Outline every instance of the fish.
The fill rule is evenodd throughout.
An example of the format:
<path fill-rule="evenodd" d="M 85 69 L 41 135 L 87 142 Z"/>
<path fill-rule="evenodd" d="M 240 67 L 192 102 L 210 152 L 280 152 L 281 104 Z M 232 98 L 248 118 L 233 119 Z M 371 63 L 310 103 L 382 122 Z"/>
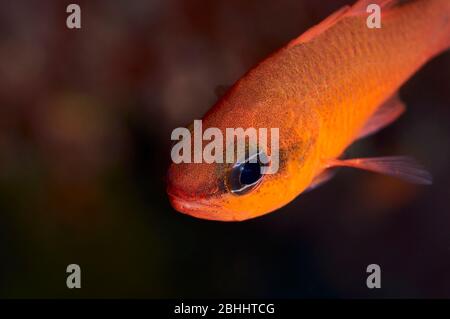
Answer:
<path fill-rule="evenodd" d="M 374 134 L 397 120 L 406 111 L 398 93 L 399 88 L 429 60 L 450 47 L 450 0 L 360 0 L 352 5 L 345 6 L 285 45 L 252 68 L 227 90 L 202 118 L 203 128 L 218 128 L 222 133 L 228 128 L 279 128 L 279 170 L 272 174 L 261 174 L 246 159 L 230 163 L 171 163 L 166 174 L 168 199 L 175 210 L 197 218 L 220 221 L 243 221 L 273 212 L 289 203 L 302 193 L 316 188 L 332 178 L 337 167 L 351 167 L 396 177 L 412 183 L 428 185 L 432 183 L 432 175 L 413 159 L 407 156 L 390 156 L 343 159 L 346 149 L 356 141 Z M 368 4 L 378 4 L 381 10 L 381 28 L 368 28 Z"/>

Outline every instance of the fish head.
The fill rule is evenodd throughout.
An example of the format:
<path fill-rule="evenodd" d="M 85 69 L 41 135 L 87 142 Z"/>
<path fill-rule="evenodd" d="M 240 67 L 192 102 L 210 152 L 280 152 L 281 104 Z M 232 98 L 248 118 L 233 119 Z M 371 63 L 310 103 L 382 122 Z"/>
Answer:
<path fill-rule="evenodd" d="M 225 221 L 240 221 L 260 216 L 275 210 L 285 205 L 296 197 L 311 182 L 314 164 L 311 140 L 308 133 L 298 134 L 298 130 L 294 132 L 288 127 L 280 127 L 277 148 L 270 132 L 266 147 L 253 146 L 246 136 L 237 136 L 236 145 L 238 145 L 240 137 L 245 139 L 245 153 L 243 157 L 236 154 L 235 161 L 226 161 L 229 141 L 223 140 L 223 154 L 224 162 L 178 163 L 171 163 L 167 176 L 167 192 L 172 206 L 178 211 L 202 219 Z M 226 126 L 222 125 L 220 129 L 222 135 L 226 137 Z M 243 128 L 246 123 L 241 123 Z M 193 137 L 190 144 L 194 143 Z M 269 123 L 265 127 L 271 127 Z"/>

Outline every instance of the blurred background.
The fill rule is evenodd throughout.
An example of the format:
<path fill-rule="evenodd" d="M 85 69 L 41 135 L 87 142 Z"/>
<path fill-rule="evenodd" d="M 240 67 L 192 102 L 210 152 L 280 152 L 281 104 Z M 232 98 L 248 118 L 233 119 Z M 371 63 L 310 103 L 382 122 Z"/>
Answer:
<path fill-rule="evenodd" d="M 435 183 L 430 187 L 420 187 L 368 173 L 343 169 L 332 181 L 312 192 L 303 195 L 275 213 L 242 223 L 223 223 L 200 220 L 175 212 L 170 206 L 165 193 L 164 177 L 170 160 L 170 131 L 200 117 L 217 100 L 213 90 L 219 85 L 230 85 L 253 65 L 351 0 L 214 0 L 77 1 L 82 11 L 82 30 L 66 29 L 66 1 L 0 0 L 0 298 L 111 297 L 115 298 L 220 297 L 426 297 L 450 298 L 450 104 L 450 53 L 442 54 L 419 71 L 400 91 L 409 111 L 397 122 L 377 135 L 358 143 L 349 152 L 358 155 L 413 155 L 433 172 Z M 82 271 L 82 289 L 69 290 L 66 286 L 66 266 L 72 263 L 80 264 Z M 370 290 L 366 287 L 366 266 L 373 263 L 380 264 L 382 271 L 382 289 Z"/>

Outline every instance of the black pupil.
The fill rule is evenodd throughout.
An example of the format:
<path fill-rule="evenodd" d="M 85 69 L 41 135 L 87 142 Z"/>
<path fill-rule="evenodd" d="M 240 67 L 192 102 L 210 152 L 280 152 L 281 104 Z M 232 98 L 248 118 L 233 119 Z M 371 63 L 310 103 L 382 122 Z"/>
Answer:
<path fill-rule="evenodd" d="M 245 185 L 249 185 L 254 183 L 258 181 L 261 177 L 260 164 L 258 163 L 245 163 L 242 168 L 241 170 L 240 179 L 241 184 Z"/>

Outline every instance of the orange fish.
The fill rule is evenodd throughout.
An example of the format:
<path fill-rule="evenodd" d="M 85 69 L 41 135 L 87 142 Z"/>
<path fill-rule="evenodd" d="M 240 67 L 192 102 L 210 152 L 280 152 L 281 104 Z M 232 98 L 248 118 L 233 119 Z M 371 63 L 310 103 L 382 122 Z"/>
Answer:
<path fill-rule="evenodd" d="M 224 221 L 241 221 L 268 213 L 284 206 L 306 190 L 316 187 L 330 178 L 334 167 L 345 166 L 368 170 L 404 179 L 417 184 L 431 184 L 431 175 L 409 158 L 399 156 L 374 158 L 340 159 L 343 153 L 354 141 L 372 134 L 396 120 L 405 109 L 397 94 L 399 87 L 415 72 L 430 59 L 450 46 L 450 0 L 360 0 L 356 4 L 342 8 L 258 64 L 233 85 L 202 119 L 204 128 L 217 127 L 225 134 L 225 128 L 279 128 L 279 170 L 274 174 L 261 174 L 257 165 L 245 161 L 234 164 L 206 163 L 172 163 L 167 176 L 169 200 L 176 210 L 199 218 Z M 374 3 L 381 7 L 381 28 L 369 28 L 367 22 L 370 15 L 367 6 Z"/>

